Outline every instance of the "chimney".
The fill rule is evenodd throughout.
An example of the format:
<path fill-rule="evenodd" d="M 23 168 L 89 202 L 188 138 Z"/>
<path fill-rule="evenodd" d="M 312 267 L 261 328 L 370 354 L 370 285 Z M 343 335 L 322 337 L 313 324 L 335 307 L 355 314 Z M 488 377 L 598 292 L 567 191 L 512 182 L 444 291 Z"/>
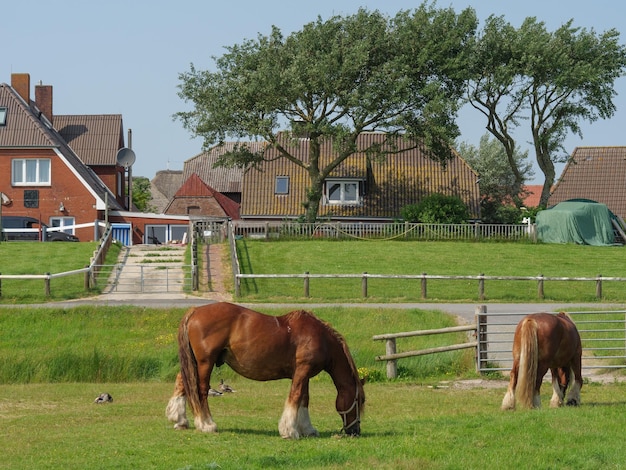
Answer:
<path fill-rule="evenodd" d="M 30 75 L 27 73 L 13 73 L 11 76 L 11 85 L 14 90 L 21 96 L 28 105 L 30 105 Z"/>
<path fill-rule="evenodd" d="M 53 123 L 53 100 L 52 85 L 42 85 L 40 81 L 40 84 L 35 86 L 35 102 L 37 107 L 48 120 L 51 123 Z"/>

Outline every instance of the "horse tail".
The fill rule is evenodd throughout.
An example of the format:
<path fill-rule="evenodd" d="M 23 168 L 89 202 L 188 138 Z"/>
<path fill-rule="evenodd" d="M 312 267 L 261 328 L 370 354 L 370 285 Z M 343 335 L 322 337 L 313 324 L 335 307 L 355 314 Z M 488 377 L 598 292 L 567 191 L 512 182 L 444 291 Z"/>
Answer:
<path fill-rule="evenodd" d="M 197 366 L 197 362 L 189 341 L 188 330 L 188 321 L 195 311 L 192 307 L 185 315 L 181 321 L 178 333 L 179 357 L 182 381 L 187 398 L 195 416 L 199 415 L 201 410 L 198 384 L 199 378 Z"/>
<path fill-rule="evenodd" d="M 518 399 L 521 404 L 529 408 L 533 408 L 534 400 L 535 386 L 537 377 L 538 357 L 537 325 L 534 319 L 527 318 L 522 321 L 520 328 L 520 353 L 519 368 L 517 386 Z"/>

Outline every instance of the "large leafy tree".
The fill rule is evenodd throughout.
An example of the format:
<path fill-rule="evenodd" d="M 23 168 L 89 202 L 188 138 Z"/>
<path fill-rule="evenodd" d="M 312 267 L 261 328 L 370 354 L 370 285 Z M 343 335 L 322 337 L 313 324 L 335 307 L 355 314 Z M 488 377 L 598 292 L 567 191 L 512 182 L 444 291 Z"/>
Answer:
<path fill-rule="evenodd" d="M 567 158 L 563 143 L 569 132 L 581 135 L 580 122 L 584 120 L 592 122 L 598 119 L 611 117 L 616 109 L 613 103 L 615 80 L 623 74 L 626 66 L 626 48 L 618 43 L 619 33 L 613 29 L 601 34 L 584 29 L 572 27 L 571 21 L 550 33 L 544 24 L 529 16 L 517 30 L 501 17 L 491 16 L 476 41 L 470 67 L 473 76 L 468 89 L 468 101 L 487 118 L 487 130 L 504 145 L 508 161 L 519 189 L 524 181 L 514 158 L 516 143 L 513 130 L 524 120 L 528 122 L 537 164 L 545 176 L 540 205 L 546 205 L 555 177 L 554 164 Z"/>
<path fill-rule="evenodd" d="M 462 141 L 458 146 L 459 153 L 465 160 L 479 175 L 479 180 L 481 196 L 481 218 L 484 222 L 493 223 L 510 222 L 502 219 L 501 213 L 509 214 L 504 208 L 513 207 L 512 204 L 519 203 L 519 198 L 522 193 L 518 185 L 517 175 L 512 172 L 508 160 L 504 146 L 496 139 L 490 139 L 490 134 L 486 133 L 481 138 L 478 147 Z M 528 150 L 522 152 L 516 147 L 513 156 L 514 163 L 522 182 L 526 181 L 533 176 L 533 169 L 528 157 Z"/>
<path fill-rule="evenodd" d="M 402 11 L 392 18 L 362 9 L 353 15 L 312 22 L 285 38 L 275 26 L 269 35 L 229 47 L 224 55 L 216 59 L 216 71 L 197 71 L 192 63 L 190 71 L 180 74 L 179 97 L 193 104 L 193 110 L 174 115 L 192 134 L 203 138 L 205 148 L 233 139 L 239 142 L 234 151 L 226 153 L 217 164 L 247 167 L 261 164 L 268 155 L 267 149 L 307 171 L 310 181 L 304 206 L 306 221 L 316 220 L 324 181 L 339 164 L 355 152 L 357 136 L 364 131 L 386 131 L 390 143 L 400 134 L 416 142 L 421 141 L 430 149 L 432 157 L 444 163 L 451 157 L 450 147 L 459 132 L 455 122 L 465 79 L 467 46 L 477 26 L 474 10 L 468 9 L 458 15 L 451 9 L 438 9 L 425 4 L 412 11 Z M 309 156 L 301 160 L 288 149 L 303 132 L 309 137 Z M 321 142 L 332 139 L 336 157 L 323 165 L 320 158 Z M 390 144 L 360 150 L 375 158 L 394 151 L 394 145 Z M 252 140 L 264 140 L 269 145 L 255 154 L 245 143 Z"/>

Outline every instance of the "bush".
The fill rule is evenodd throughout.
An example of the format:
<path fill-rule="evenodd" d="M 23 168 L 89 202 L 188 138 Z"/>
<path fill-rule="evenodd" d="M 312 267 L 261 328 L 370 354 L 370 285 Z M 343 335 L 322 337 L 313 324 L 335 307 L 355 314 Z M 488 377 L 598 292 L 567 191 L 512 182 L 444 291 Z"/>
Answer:
<path fill-rule="evenodd" d="M 436 193 L 423 198 L 421 203 L 404 206 L 401 210 L 401 214 L 404 220 L 411 223 L 433 223 L 454 224 L 465 223 L 469 218 L 469 212 L 463 201 L 458 196 L 449 196 Z"/>

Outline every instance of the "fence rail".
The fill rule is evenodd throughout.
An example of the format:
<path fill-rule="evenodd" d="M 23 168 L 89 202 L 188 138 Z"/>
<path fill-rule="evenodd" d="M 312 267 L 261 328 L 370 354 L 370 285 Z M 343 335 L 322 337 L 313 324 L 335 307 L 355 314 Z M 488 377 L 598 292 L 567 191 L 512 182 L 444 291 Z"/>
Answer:
<path fill-rule="evenodd" d="M 512 364 L 512 346 L 515 327 L 526 314 L 512 313 L 488 313 L 485 305 L 477 307 L 475 312 L 476 324 L 437 329 L 383 334 L 373 336 L 372 340 L 386 340 L 386 354 L 375 357 L 376 361 L 387 361 L 387 378 L 397 378 L 397 360 L 405 358 L 471 348 L 476 350 L 476 370 L 480 374 L 497 371 L 510 371 Z M 583 344 L 583 370 L 626 369 L 626 311 L 598 311 L 568 312 L 576 324 Z M 401 338 L 437 335 L 447 333 L 457 333 L 463 331 L 473 332 L 474 341 L 419 350 L 397 352 L 397 340 Z"/>
<path fill-rule="evenodd" d="M 236 250 L 231 247 L 231 257 L 234 252 L 236 255 L 232 258 L 236 295 L 241 296 L 241 279 L 303 279 L 303 297 L 310 297 L 310 279 L 361 279 L 361 296 L 364 298 L 368 297 L 368 279 L 388 279 L 421 280 L 421 299 L 427 299 L 428 285 L 428 280 L 477 280 L 478 300 L 485 300 L 485 281 L 537 281 L 537 296 L 540 300 L 545 298 L 545 283 L 553 281 L 580 282 L 595 282 L 595 294 L 597 299 L 603 299 L 603 282 L 626 282 L 626 277 L 606 277 L 599 274 L 594 277 L 565 277 L 545 276 L 541 274 L 537 276 L 491 276 L 483 274 L 475 275 L 435 275 L 426 273 L 410 275 L 373 274 L 365 272 L 360 274 L 316 274 L 307 272 L 300 274 L 240 274 Z"/>

